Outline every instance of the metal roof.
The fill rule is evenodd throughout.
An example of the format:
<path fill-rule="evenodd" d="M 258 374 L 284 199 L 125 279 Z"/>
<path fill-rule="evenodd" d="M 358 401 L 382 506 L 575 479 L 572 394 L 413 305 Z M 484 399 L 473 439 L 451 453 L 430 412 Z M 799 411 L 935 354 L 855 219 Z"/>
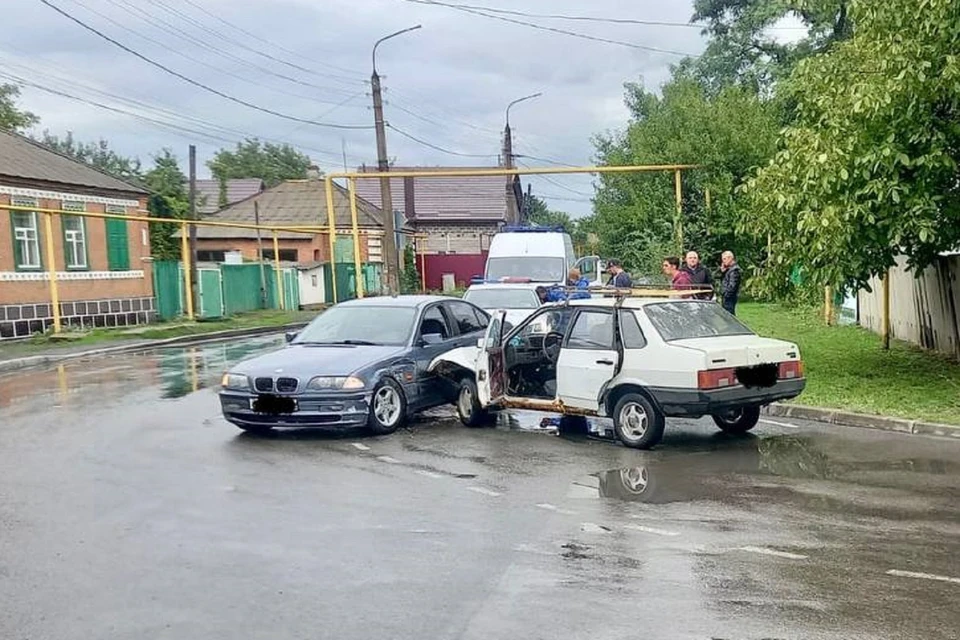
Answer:
<path fill-rule="evenodd" d="M 197 213 L 204 217 L 220 209 L 220 181 L 215 179 L 196 180 Z M 226 181 L 226 200 L 228 206 L 250 197 L 262 191 L 264 187 L 263 181 L 258 178 L 246 178 L 242 179 L 231 179 Z M 184 186 L 189 190 L 189 182 Z"/>
<path fill-rule="evenodd" d="M 145 189 L 104 172 L 51 149 L 24 136 L 10 132 L 0 131 L 0 176 L 47 183 L 52 186 L 61 185 L 90 189 L 140 195 L 148 193 Z"/>
<path fill-rule="evenodd" d="M 406 218 L 416 221 L 452 222 L 475 221 L 502 221 L 506 219 L 506 179 L 502 176 L 439 177 L 424 176 L 413 178 L 390 178 L 391 192 L 394 209 L 403 213 Z M 380 207 L 380 180 L 359 178 L 357 182 L 357 194 Z M 440 171 L 450 169 L 446 167 L 392 167 L 391 170 Z M 456 167 L 457 170 L 486 169 L 490 167 Z M 378 171 L 373 167 L 360 167 L 359 172 Z M 412 193 L 407 195 L 406 188 L 411 189 Z M 412 203 L 412 211 L 407 210 Z"/>
<path fill-rule="evenodd" d="M 325 226 L 328 222 L 325 185 L 323 180 L 308 179 L 287 181 L 225 208 L 203 219 L 211 221 L 236 222 L 253 224 L 255 220 L 255 206 L 259 207 L 260 224 L 264 226 Z M 335 222 L 338 229 L 347 230 L 352 226 L 348 195 L 345 189 L 335 184 L 334 197 Z M 200 225 L 196 237 L 203 239 L 242 238 L 256 238 L 256 229 L 205 227 Z M 359 227 L 378 228 L 382 227 L 380 210 L 370 203 L 358 197 L 357 202 Z M 278 232 L 278 238 L 308 240 L 311 234 L 294 232 Z"/>

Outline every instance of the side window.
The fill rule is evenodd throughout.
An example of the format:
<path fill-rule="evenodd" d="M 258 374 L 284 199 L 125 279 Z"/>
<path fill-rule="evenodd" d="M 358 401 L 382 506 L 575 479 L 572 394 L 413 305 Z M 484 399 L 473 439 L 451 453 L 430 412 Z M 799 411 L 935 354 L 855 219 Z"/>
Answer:
<path fill-rule="evenodd" d="M 485 330 L 488 326 L 491 320 L 490 315 L 486 312 L 479 308 L 474 307 L 473 310 L 475 315 L 477 319 L 478 324 Z"/>
<path fill-rule="evenodd" d="M 567 341 L 566 347 L 570 349 L 585 349 L 604 350 L 613 348 L 613 318 L 612 313 L 597 311 L 583 311 L 577 316 Z"/>
<path fill-rule="evenodd" d="M 619 315 L 620 331 L 624 347 L 630 349 L 639 349 L 643 348 L 648 344 L 640 327 L 635 314 L 633 311 L 620 309 Z"/>
<path fill-rule="evenodd" d="M 451 335 L 446 322 L 439 305 L 433 305 L 426 310 L 421 321 L 419 335 L 421 336 L 429 334 L 440 334 L 444 339 L 448 339 Z"/>
<path fill-rule="evenodd" d="M 462 335 L 478 332 L 484 329 L 484 326 L 479 323 L 472 307 L 465 303 L 461 302 L 452 302 L 447 304 L 447 308 L 457 326 L 459 334 Z"/>
<path fill-rule="evenodd" d="M 539 313 L 534 317 L 528 320 L 521 331 L 517 336 L 526 339 L 536 336 L 542 336 L 552 332 L 564 334 L 569 324 L 574 310 L 569 307 L 557 307 Z"/>

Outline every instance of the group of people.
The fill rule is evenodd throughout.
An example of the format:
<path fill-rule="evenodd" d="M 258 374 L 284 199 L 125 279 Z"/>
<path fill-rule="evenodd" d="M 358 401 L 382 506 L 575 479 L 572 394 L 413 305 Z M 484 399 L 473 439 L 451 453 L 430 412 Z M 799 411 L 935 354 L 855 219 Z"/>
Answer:
<path fill-rule="evenodd" d="M 734 315 L 739 297 L 742 275 L 733 253 L 727 250 L 722 253 L 720 270 L 721 274 L 719 288 L 715 284 L 713 273 L 701 264 L 699 254 L 695 251 L 688 251 L 683 265 L 678 257 L 668 257 L 663 260 L 662 267 L 663 272 L 671 281 L 672 288 L 676 290 L 702 290 L 690 296 L 695 298 L 709 300 L 716 295 L 723 308 Z"/>
<path fill-rule="evenodd" d="M 741 272 L 734 255 L 731 251 L 724 251 L 721 257 L 719 290 L 715 285 L 714 275 L 701 263 L 699 255 L 696 251 L 688 251 L 683 264 L 678 257 L 668 257 L 663 260 L 662 266 L 663 272 L 671 281 L 672 288 L 676 290 L 700 290 L 690 296 L 698 299 L 711 300 L 715 294 L 724 309 L 734 315 L 739 296 L 742 279 Z M 574 268 L 569 271 L 565 284 L 551 287 L 538 286 L 536 292 L 542 304 L 572 299 L 590 298 L 589 281 L 583 277 L 579 269 Z M 620 260 L 610 259 L 606 265 L 606 270 L 610 278 L 606 286 L 621 289 L 633 288 L 632 278 L 623 268 Z"/>

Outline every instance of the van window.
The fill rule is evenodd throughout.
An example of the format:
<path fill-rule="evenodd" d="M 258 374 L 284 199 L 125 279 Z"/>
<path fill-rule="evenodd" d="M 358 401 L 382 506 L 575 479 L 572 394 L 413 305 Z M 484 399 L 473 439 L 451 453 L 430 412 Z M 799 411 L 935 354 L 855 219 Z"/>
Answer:
<path fill-rule="evenodd" d="M 489 257 L 487 261 L 486 279 L 498 279 L 506 277 L 519 278 L 529 278 L 533 281 L 540 282 L 563 282 L 566 276 L 565 261 L 562 257 L 524 256 L 520 257 Z"/>

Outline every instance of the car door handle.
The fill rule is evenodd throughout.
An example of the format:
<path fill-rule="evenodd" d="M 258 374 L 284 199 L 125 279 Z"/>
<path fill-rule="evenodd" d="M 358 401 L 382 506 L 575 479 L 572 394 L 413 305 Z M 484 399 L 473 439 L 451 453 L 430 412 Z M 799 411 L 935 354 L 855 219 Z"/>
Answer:
<path fill-rule="evenodd" d="M 612 365 L 615 363 L 611 360 L 607 359 L 602 359 L 596 361 L 597 364 L 608 365 Z"/>

